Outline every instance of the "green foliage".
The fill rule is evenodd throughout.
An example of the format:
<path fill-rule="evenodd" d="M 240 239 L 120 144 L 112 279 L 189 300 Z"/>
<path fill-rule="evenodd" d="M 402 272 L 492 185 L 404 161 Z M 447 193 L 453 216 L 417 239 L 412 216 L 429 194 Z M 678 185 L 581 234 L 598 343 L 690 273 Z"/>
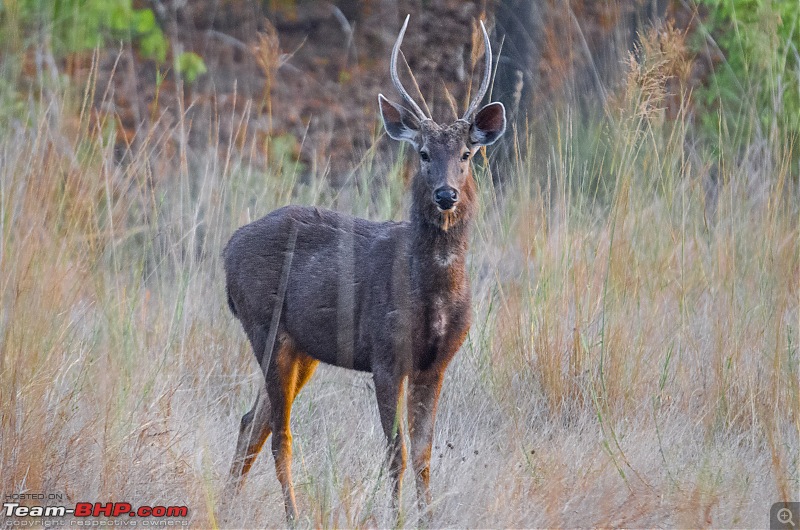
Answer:
<path fill-rule="evenodd" d="M 303 172 L 305 168 L 304 164 L 296 159 L 300 148 L 296 136 L 289 134 L 283 134 L 274 136 L 269 139 L 268 148 L 270 166 L 274 171 L 286 174 L 295 175 Z"/>
<path fill-rule="evenodd" d="M 795 137 L 800 131 L 800 1 L 730 0 L 697 0 L 699 4 L 707 7 L 709 12 L 707 24 L 708 31 L 723 53 L 725 59 L 716 67 L 711 84 L 699 94 L 701 107 L 707 110 L 718 108 L 722 111 L 720 122 L 717 112 L 705 112 L 702 116 L 704 129 L 716 137 L 721 123 L 733 139 L 745 142 L 755 133 L 763 137 L 775 131 Z"/>
<path fill-rule="evenodd" d="M 199 75 L 201 75 L 207 72 L 206 66 L 203 60 L 198 54 L 191 52 L 183 52 L 175 59 L 175 70 L 180 75 L 189 83 L 193 83 Z"/>
<path fill-rule="evenodd" d="M 0 126 L 4 129 L 8 129 L 8 123 L 12 120 L 16 120 L 27 125 L 26 107 L 24 99 L 21 98 L 14 83 L 5 77 L 0 77 Z"/>
<path fill-rule="evenodd" d="M 4 22 L 3 26 L 20 25 L 24 34 L 48 39 L 55 54 L 61 55 L 93 49 L 112 41 L 134 42 L 144 57 L 162 62 L 166 59 L 168 43 L 151 9 L 133 9 L 131 0 L 20 0 L 12 4 L 0 3 L 0 17 Z"/>

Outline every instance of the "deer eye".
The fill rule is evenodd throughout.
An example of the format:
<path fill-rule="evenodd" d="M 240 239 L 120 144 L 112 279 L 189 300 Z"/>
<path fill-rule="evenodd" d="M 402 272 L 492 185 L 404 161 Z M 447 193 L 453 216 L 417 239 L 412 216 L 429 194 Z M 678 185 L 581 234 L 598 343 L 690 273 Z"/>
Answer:
<path fill-rule="evenodd" d="M 421 160 L 424 162 L 428 162 L 430 159 L 429 153 L 426 151 L 420 151 L 419 155 Z"/>
<path fill-rule="evenodd" d="M 468 161 L 470 157 L 470 153 L 471 152 L 467 151 L 462 154 L 461 159 L 463 161 Z"/>

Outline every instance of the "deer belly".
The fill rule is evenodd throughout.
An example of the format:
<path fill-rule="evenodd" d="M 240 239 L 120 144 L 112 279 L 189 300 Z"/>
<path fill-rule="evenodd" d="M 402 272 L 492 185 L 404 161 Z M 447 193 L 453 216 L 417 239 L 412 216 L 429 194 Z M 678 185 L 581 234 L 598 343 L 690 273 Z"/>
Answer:
<path fill-rule="evenodd" d="M 301 350 L 310 356 L 326 364 L 363 371 L 371 371 L 369 356 L 359 344 L 352 305 L 343 305 L 332 302 L 312 305 L 307 304 L 293 307 L 287 299 L 285 322 L 287 331 Z"/>

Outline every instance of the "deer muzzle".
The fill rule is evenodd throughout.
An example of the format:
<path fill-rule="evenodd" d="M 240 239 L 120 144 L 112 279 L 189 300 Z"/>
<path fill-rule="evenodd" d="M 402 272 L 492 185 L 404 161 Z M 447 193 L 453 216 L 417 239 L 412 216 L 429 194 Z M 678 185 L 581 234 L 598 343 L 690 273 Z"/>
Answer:
<path fill-rule="evenodd" d="M 455 188 L 448 186 L 443 186 L 436 189 L 433 194 L 433 199 L 440 211 L 447 211 L 452 209 L 458 201 L 458 192 Z"/>

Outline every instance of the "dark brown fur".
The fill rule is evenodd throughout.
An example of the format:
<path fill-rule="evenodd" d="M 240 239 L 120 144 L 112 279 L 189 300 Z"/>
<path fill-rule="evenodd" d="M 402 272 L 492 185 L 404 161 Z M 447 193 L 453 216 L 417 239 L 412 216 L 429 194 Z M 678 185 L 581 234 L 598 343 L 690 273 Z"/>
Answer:
<path fill-rule="evenodd" d="M 395 503 L 399 497 L 406 458 L 398 405 L 404 382 L 408 381 L 408 407 L 412 460 L 421 509 L 430 504 L 429 469 L 434 420 L 444 371 L 466 337 L 471 319 L 470 289 L 465 264 L 471 226 L 478 205 L 470 159 L 479 146 L 493 142 L 505 129 L 503 105 L 494 103 L 483 108 L 472 121 L 460 120 L 444 128 L 428 119 L 418 120 L 409 111 L 380 97 L 379 103 L 386 127 L 391 137 L 411 142 L 425 157 L 411 184 L 412 202 L 409 222 L 374 222 L 327 210 L 289 205 L 235 231 L 224 251 L 228 305 L 241 322 L 266 377 L 253 408 L 242 419 L 231 476 L 238 488 L 271 431 L 277 474 L 284 493 L 287 515 L 292 520 L 297 514 L 291 478 L 291 434 L 289 429 L 291 404 L 320 362 L 372 373 L 382 426 L 389 445 L 390 475 L 393 481 Z M 452 208 L 442 212 L 433 194 L 444 187 L 457 191 L 457 201 Z M 489 122 L 490 128 L 480 129 L 476 124 Z"/>

